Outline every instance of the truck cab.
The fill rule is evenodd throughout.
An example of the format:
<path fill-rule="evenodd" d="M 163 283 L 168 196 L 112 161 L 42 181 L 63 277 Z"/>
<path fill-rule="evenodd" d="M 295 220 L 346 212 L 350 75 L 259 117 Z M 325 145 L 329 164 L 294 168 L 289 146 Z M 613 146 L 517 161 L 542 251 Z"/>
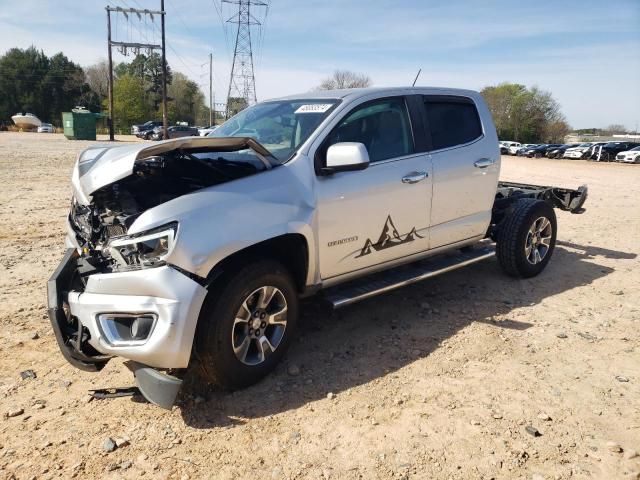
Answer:
<path fill-rule="evenodd" d="M 363 93 L 348 92 L 343 98 L 342 115 L 337 115 L 309 146 L 307 156 L 314 161 L 313 189 L 316 193 L 319 273 L 317 280 L 326 285 L 382 268 L 391 263 L 406 261 L 441 247 L 462 242 L 473 242 L 484 236 L 488 227 L 498 179 L 500 159 L 495 133 L 489 112 L 477 93 L 427 89 L 413 89 L 408 92 L 388 90 Z M 326 164 L 341 155 L 342 143 L 359 143 L 365 146 L 369 162 L 366 169 L 355 171 L 345 170 L 344 164 L 337 167 Z"/>

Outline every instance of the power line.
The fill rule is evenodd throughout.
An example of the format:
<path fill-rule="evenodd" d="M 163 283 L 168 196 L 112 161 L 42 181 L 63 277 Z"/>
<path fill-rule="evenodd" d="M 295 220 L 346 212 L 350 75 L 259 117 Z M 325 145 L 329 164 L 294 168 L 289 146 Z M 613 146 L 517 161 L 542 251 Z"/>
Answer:
<path fill-rule="evenodd" d="M 178 59 L 184 66 L 192 75 L 197 76 L 197 75 L 187 63 L 187 61 L 175 50 L 171 44 L 167 42 L 166 45 L 175 55 Z M 134 28 L 141 36 L 146 41 L 150 43 L 151 42 L 141 29 L 136 25 L 130 22 L 128 22 L 130 26 Z M 152 31 L 160 33 L 160 28 L 154 21 L 152 24 Z M 126 0 L 120 0 L 126 5 Z"/>
<path fill-rule="evenodd" d="M 211 0 L 218 15 L 221 25 L 225 38 L 225 51 L 228 60 L 231 60 L 230 53 L 230 44 L 228 36 L 227 27 L 224 18 L 222 8 L 222 3 L 218 6 L 217 0 Z"/>
<path fill-rule="evenodd" d="M 176 14 L 176 15 L 181 23 L 183 24 L 185 28 L 193 37 L 197 37 L 198 36 L 194 33 L 183 19 L 177 8 L 175 8 Z M 173 2 L 174 1 L 170 0 L 170 3 L 174 6 Z"/>
<path fill-rule="evenodd" d="M 150 54 L 153 50 L 160 49 L 162 53 L 162 89 L 163 123 L 164 137 L 167 137 L 168 116 L 167 105 L 167 76 L 165 30 L 165 18 L 166 14 L 164 6 L 164 0 L 160 0 L 160 10 L 156 11 L 147 9 L 138 9 L 130 8 L 125 0 L 121 0 L 127 8 L 106 6 L 107 18 L 108 46 L 109 80 L 108 103 L 109 101 L 109 117 L 108 121 L 109 127 L 110 141 L 114 140 L 114 118 L 113 71 L 112 47 L 115 46 L 126 56 L 130 47 L 137 56 L 143 48 Z M 149 42 L 148 38 L 140 29 L 137 25 L 130 21 L 128 14 L 136 14 L 140 22 L 144 18 L 145 26 L 147 26 L 147 16 L 150 16 L 153 25 L 154 19 L 153 15 L 159 15 L 161 23 L 161 45 Z M 119 13 L 123 15 L 127 22 L 127 36 L 128 42 L 120 41 L 118 36 L 115 41 L 112 39 L 111 22 L 111 14 L 115 12 L 116 26 L 116 33 L 119 19 Z M 133 42 L 132 28 L 135 28 L 139 33 L 148 43 L 137 42 Z"/>
<path fill-rule="evenodd" d="M 185 59 L 175 50 L 171 44 L 167 42 L 167 46 L 175 55 L 178 59 L 191 74 L 197 77 L 197 75 L 191 68 L 187 63 L 192 63 L 193 66 L 197 65 L 197 64 L 193 62 L 189 62 Z M 153 24 L 154 28 L 158 29 L 157 25 Z"/>
<path fill-rule="evenodd" d="M 266 35 L 266 30 L 267 20 L 269 12 L 270 6 L 270 0 L 265 0 L 266 5 L 264 19 L 261 26 L 259 27 L 258 40 L 258 46 L 256 50 L 257 64 L 261 67 L 263 53 L 264 39 Z"/>

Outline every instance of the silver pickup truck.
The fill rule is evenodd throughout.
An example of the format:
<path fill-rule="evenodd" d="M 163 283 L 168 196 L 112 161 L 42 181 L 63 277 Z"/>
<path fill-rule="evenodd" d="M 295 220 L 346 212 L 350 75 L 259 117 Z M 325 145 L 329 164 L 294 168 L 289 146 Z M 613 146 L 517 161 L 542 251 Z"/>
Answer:
<path fill-rule="evenodd" d="M 315 92 L 260 103 L 239 113 L 206 137 L 190 137 L 154 143 L 91 147 L 80 153 L 72 173 L 73 193 L 64 258 L 48 283 L 49 316 L 63 356 L 77 368 L 98 372 L 114 355 L 128 359 L 139 389 L 148 400 L 168 409 L 174 402 L 184 369 L 191 368 L 202 380 L 231 390 L 247 386 L 266 376 L 278 364 L 295 334 L 300 297 L 320 293 L 336 308 L 494 256 L 509 275 L 530 278 L 543 270 L 553 254 L 557 230 L 554 208 L 580 214 L 588 191 L 499 182 L 500 158 L 497 135 L 487 106 L 476 91 L 434 88 L 386 88 Z"/>

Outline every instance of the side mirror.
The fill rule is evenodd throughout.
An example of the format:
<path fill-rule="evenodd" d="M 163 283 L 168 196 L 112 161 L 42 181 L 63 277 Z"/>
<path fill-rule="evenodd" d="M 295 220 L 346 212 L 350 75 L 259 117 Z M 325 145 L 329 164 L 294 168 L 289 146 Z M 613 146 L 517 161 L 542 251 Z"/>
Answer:
<path fill-rule="evenodd" d="M 326 165 L 320 170 L 327 175 L 338 172 L 365 170 L 369 165 L 369 157 L 368 152 L 364 144 L 356 142 L 342 142 L 330 146 L 327 151 L 326 158 Z"/>

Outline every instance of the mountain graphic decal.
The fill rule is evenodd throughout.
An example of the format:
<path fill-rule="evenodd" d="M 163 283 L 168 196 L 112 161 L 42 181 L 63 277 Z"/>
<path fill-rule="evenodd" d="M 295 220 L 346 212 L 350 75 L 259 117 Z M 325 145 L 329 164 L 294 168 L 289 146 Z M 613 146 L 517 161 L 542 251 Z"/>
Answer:
<path fill-rule="evenodd" d="M 412 228 L 410 232 L 405 235 L 403 239 L 396 228 L 390 215 L 387 218 L 377 242 L 373 243 L 369 237 L 367 239 L 359 254 L 354 258 L 358 258 L 370 254 L 372 250 L 378 251 L 382 250 L 413 241 L 417 238 L 424 238 L 418 234 L 415 227 Z"/>

